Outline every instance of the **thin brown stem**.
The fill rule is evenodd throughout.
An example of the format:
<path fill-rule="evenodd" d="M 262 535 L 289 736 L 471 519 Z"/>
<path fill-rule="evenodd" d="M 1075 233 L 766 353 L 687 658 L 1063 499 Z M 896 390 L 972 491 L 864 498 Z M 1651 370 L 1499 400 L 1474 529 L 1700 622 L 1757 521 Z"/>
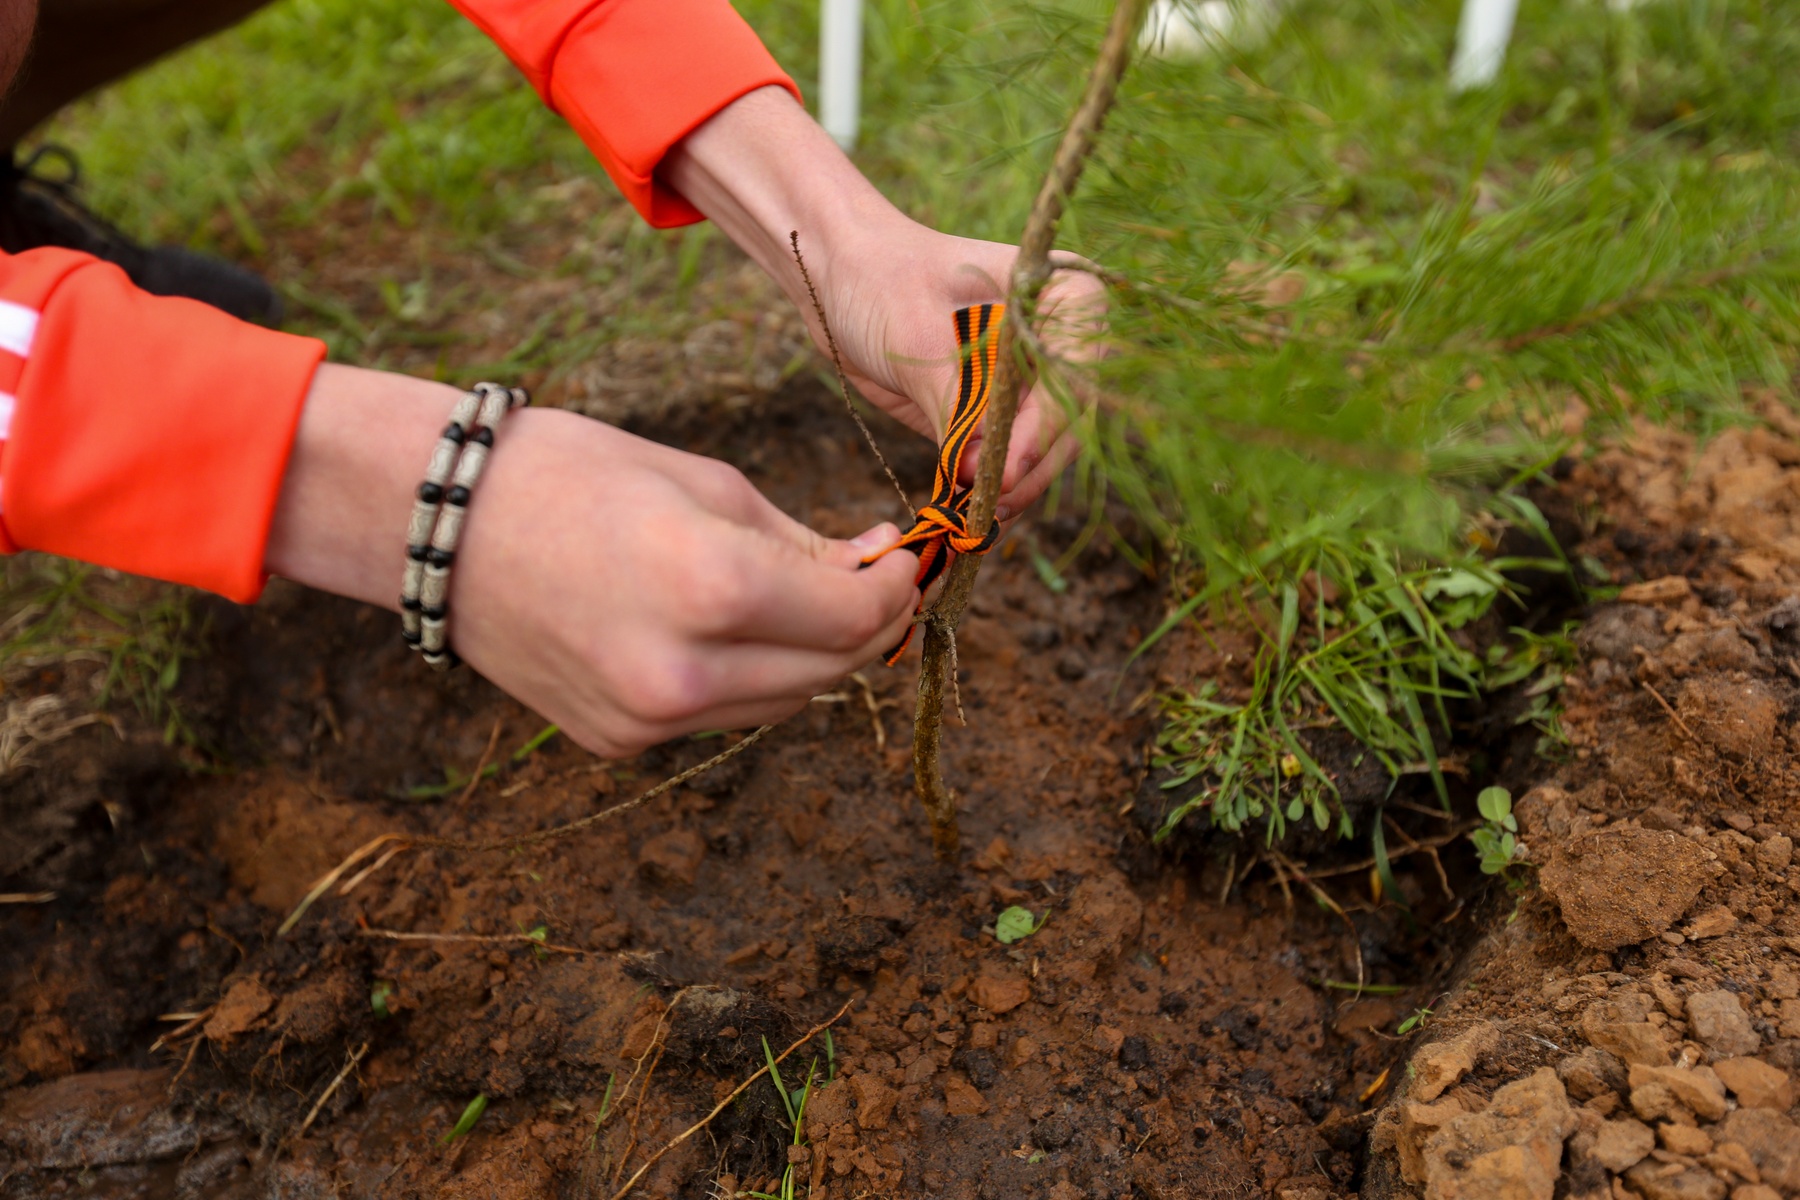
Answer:
<path fill-rule="evenodd" d="M 846 407 L 893 486 L 906 512 L 916 518 L 916 511 L 870 429 L 855 406 L 839 352 L 827 317 L 801 253 L 798 230 L 789 232 L 792 252 L 826 342 Z"/>
<path fill-rule="evenodd" d="M 1108 31 L 1076 112 L 1068 124 L 1027 220 L 1010 281 L 1008 305 L 999 333 L 997 366 L 968 513 L 969 529 L 986 529 L 995 516 L 1012 429 L 1026 385 L 1020 330 L 1028 328 L 1036 302 L 1052 274 L 1051 255 L 1060 219 L 1087 163 L 1127 65 L 1145 0 L 1117 0 Z M 943 780 L 940 755 L 945 694 L 955 678 L 954 633 L 967 607 L 980 564 L 979 556 L 961 554 L 951 567 L 940 599 L 927 618 L 915 716 L 913 760 L 917 792 L 930 822 L 935 854 L 943 862 L 955 862 L 960 844 L 954 797 Z"/>

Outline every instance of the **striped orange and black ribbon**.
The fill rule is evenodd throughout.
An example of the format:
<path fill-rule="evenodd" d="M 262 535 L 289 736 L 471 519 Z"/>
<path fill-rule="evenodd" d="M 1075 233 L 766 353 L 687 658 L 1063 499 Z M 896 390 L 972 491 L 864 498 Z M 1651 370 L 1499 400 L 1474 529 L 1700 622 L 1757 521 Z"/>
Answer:
<path fill-rule="evenodd" d="M 920 560 L 916 583 L 921 592 L 921 609 L 924 595 L 958 553 L 983 554 L 995 544 L 1000 533 L 997 521 L 977 536 L 968 529 L 968 506 L 973 488 L 958 488 L 957 472 L 970 441 L 986 412 L 998 351 L 998 328 L 1005 306 L 996 302 L 960 309 L 953 315 L 961 360 L 958 398 L 939 451 L 932 500 L 917 512 L 915 523 L 896 543 L 861 560 L 866 567 L 894 549 L 904 548 L 916 551 Z M 909 625 L 904 638 L 883 657 L 887 666 L 896 664 L 911 642 L 916 625 Z"/>

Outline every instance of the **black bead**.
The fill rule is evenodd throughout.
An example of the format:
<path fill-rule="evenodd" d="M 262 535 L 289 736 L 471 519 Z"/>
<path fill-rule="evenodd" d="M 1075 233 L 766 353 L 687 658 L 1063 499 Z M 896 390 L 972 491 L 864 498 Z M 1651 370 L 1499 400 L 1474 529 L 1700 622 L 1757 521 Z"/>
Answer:
<path fill-rule="evenodd" d="M 454 552 L 445 550 L 435 547 L 430 547 L 427 551 L 425 562 L 431 567 L 448 568 L 454 563 Z"/>
<path fill-rule="evenodd" d="M 468 488 L 460 485 L 456 485 L 449 488 L 444 495 L 444 502 L 453 507 L 466 507 L 470 498 L 470 492 Z"/>
<path fill-rule="evenodd" d="M 402 635 L 403 639 L 407 644 L 417 648 L 422 642 L 422 632 L 403 630 Z"/>
<path fill-rule="evenodd" d="M 477 444 L 489 447 L 493 446 L 493 433 L 491 428 L 483 426 L 475 431 L 470 440 Z"/>
<path fill-rule="evenodd" d="M 424 545 L 408 545 L 407 550 L 407 556 L 411 561 L 418 562 L 423 562 L 427 561 L 428 546 Z"/>
<path fill-rule="evenodd" d="M 422 607 L 421 610 L 422 619 L 441 620 L 447 617 L 447 606 L 440 605 L 433 607 Z"/>
<path fill-rule="evenodd" d="M 441 485 L 430 481 L 425 481 L 420 484 L 416 494 L 418 499 L 427 504 L 439 504 L 443 501 L 444 490 Z"/>
<path fill-rule="evenodd" d="M 400 602 L 403 610 L 416 612 L 422 610 L 422 604 L 420 598 L 402 596 Z"/>
<path fill-rule="evenodd" d="M 442 437 L 458 445 L 465 444 L 467 434 L 459 423 L 451 422 L 442 433 Z"/>

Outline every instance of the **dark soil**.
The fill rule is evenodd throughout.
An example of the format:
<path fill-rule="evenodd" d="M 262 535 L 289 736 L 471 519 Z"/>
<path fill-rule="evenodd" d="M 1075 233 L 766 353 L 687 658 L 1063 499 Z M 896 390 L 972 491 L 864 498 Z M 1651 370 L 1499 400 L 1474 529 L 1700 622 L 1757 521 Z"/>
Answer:
<path fill-rule="evenodd" d="M 627 763 L 601 763 L 558 739 L 514 762 L 542 722 L 474 677 L 435 678 L 405 654 L 386 615 L 279 584 L 251 611 L 211 603 L 211 648 L 179 693 L 208 753 L 175 755 L 150 734 L 81 729 L 4 782 L 6 812 L 55 811 L 54 828 L 16 835 L 0 892 L 55 891 L 50 902 L 0 907 L 0 1196 L 605 1196 L 776 1052 L 851 1000 L 828 1045 L 817 1037 L 781 1068 L 796 1088 L 817 1061 L 802 1150 L 794 1150 L 774 1085 L 763 1079 L 648 1173 L 636 1195 L 698 1197 L 775 1188 L 789 1160 L 814 1196 L 1169 1197 L 1341 1194 L 1358 1186 L 1369 1114 L 1398 1045 L 1391 1032 L 1450 967 L 1475 925 L 1456 895 L 1475 891 L 1465 852 L 1447 846 L 1445 882 L 1421 853 L 1398 864 L 1420 927 L 1368 902 L 1363 870 L 1322 879 L 1348 910 L 1336 915 L 1278 883 L 1237 843 L 1204 846 L 1175 862 L 1136 823 L 1161 659 L 1121 668 L 1163 605 L 1161 588 L 1101 540 L 1079 559 L 1061 595 L 1044 586 L 1017 536 L 989 564 L 960 645 L 968 724 L 946 739 L 968 850 L 959 869 L 936 865 L 908 773 L 912 670 L 871 668 L 711 776 L 581 836 L 513 853 L 406 852 L 314 906 L 287 938 L 274 933 L 310 885 L 356 847 L 392 829 L 489 838 L 575 820 L 718 751 L 719 737 L 663 746 Z M 828 533 L 846 534 L 893 515 L 884 482 L 831 397 L 806 384 L 750 414 L 709 413 L 647 432 L 737 462 L 787 511 Z M 471 792 L 407 798 L 480 761 L 492 738 L 503 769 Z M 1040 931 L 1010 947 L 995 940 L 992 922 L 1010 904 L 1049 916 Z M 1081 524 L 1041 519 L 1030 534 L 1054 557 Z M 927 477 L 925 451 L 889 433 L 906 477 Z M 490 1103 L 468 1137 L 442 1142 L 476 1094 Z M 1355 1001 L 1359 952 L 1367 977 L 1411 990 Z"/>

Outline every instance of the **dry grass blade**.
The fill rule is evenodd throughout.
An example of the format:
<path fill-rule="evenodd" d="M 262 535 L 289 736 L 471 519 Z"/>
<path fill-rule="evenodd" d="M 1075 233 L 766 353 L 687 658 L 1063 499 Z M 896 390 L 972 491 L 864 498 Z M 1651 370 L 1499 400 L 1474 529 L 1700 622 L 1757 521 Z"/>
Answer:
<path fill-rule="evenodd" d="M 0 905 L 11 904 L 43 904 L 52 902 L 57 898 L 57 893 L 52 891 L 31 893 L 0 893 Z"/>
<path fill-rule="evenodd" d="M 853 997 L 842 1005 L 833 1016 L 809 1030 L 780 1054 L 746 1079 L 718 1103 L 707 1115 L 671 1140 L 652 1155 L 609 1200 L 620 1200 L 627 1195 L 658 1161 L 670 1152 L 704 1129 L 754 1083 L 768 1073 L 771 1066 L 777 1066 L 813 1038 L 832 1026 L 848 1012 L 855 1002 Z"/>
<path fill-rule="evenodd" d="M 393 842 L 407 843 L 412 840 L 405 835 L 396 833 L 389 833 L 378 836 L 357 849 L 317 881 L 276 931 L 276 937 L 284 936 L 298 923 L 308 909 L 350 869 L 383 846 Z"/>
<path fill-rule="evenodd" d="M 575 955 L 607 953 L 560 945 L 541 940 L 528 933 L 493 935 L 418 932 L 402 931 L 379 928 L 358 929 L 358 936 L 376 939 L 415 943 L 463 943 L 481 945 L 501 945 L 526 944 L 546 952 Z"/>

